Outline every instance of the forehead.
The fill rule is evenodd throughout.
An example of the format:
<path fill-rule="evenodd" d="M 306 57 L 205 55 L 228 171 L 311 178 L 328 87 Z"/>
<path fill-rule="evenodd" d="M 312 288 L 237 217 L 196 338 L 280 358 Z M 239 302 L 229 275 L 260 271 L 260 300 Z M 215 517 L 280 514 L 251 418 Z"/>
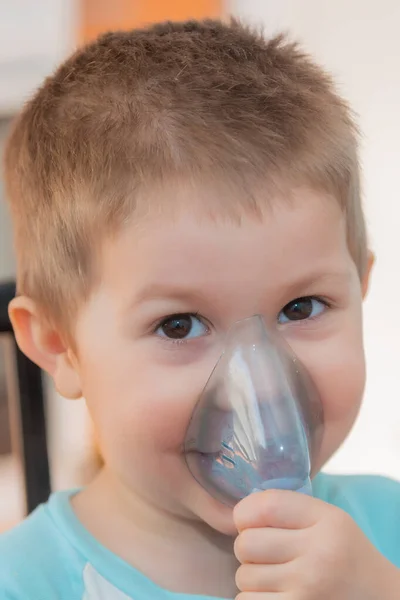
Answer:
<path fill-rule="evenodd" d="M 188 197 L 179 204 L 180 209 L 169 212 L 164 210 L 148 215 L 128 224 L 104 249 L 103 277 L 111 283 L 121 285 L 123 278 L 130 287 L 141 288 L 138 293 L 151 286 L 220 286 L 231 281 L 244 285 L 258 279 L 276 285 L 304 277 L 317 277 L 326 273 L 346 269 L 351 258 L 347 248 L 345 218 L 337 202 L 327 195 L 306 189 L 299 189 L 292 193 L 290 201 L 271 200 L 262 214 L 244 213 L 238 218 L 225 215 L 211 216 L 209 211 L 203 208 L 198 198 Z M 208 196 L 207 205 L 212 207 L 212 198 Z"/>

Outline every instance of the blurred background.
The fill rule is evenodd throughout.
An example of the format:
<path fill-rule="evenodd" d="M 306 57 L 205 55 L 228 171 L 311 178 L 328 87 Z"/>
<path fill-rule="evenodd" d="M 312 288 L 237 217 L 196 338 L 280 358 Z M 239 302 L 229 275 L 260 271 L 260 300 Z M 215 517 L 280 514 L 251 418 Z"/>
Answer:
<path fill-rule="evenodd" d="M 368 380 L 363 409 L 352 435 L 327 466 L 327 471 L 344 473 L 367 472 L 387 475 L 400 479 L 400 317 L 399 313 L 400 285 L 400 208 L 398 184 L 398 172 L 400 128 L 400 2 L 393 0 L 250 0 L 0 0 L 0 154 L 12 118 L 32 92 L 63 58 L 79 45 L 107 30 L 130 28 L 158 20 L 237 16 L 265 29 L 266 35 L 281 30 L 290 31 L 311 53 L 335 75 L 341 93 L 349 99 L 358 115 L 363 133 L 362 160 L 364 172 L 364 196 L 372 247 L 378 256 L 370 293 L 365 305 L 365 335 L 368 370 Z M 57 395 L 49 382 L 44 381 L 44 400 L 52 489 L 81 485 L 91 477 L 97 465 L 92 433 L 83 402 L 67 402 Z M 10 361 L 10 334 L 2 334 L 0 342 L 0 531 L 20 520 L 27 512 L 22 435 L 17 374 Z M 12 280 L 15 272 L 10 223 L 5 204 L 0 179 L 0 282 Z"/>

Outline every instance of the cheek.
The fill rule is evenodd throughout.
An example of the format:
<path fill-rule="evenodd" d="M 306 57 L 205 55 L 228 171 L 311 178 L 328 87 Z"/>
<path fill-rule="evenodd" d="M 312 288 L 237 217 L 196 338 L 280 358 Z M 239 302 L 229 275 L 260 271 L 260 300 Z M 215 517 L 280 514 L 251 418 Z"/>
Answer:
<path fill-rule="evenodd" d="M 324 416 L 326 425 L 343 422 L 353 422 L 358 412 L 364 390 L 365 378 L 365 364 L 362 349 L 348 348 L 340 354 L 333 353 L 330 357 L 328 352 L 324 353 L 326 361 L 316 361 L 311 374 L 319 391 L 324 411 Z"/>
<path fill-rule="evenodd" d="M 320 451 L 315 463 L 315 472 L 319 471 L 339 448 L 348 436 L 358 415 L 363 395 L 365 383 L 365 364 L 362 349 L 360 351 L 348 349 L 339 357 L 333 358 L 330 363 L 322 365 L 315 379 L 320 394 L 324 412 L 324 431 Z"/>
<path fill-rule="evenodd" d="M 89 364 L 85 363 L 84 384 L 84 392 L 104 453 L 109 448 L 111 452 L 132 455 L 140 452 L 144 449 L 152 454 L 163 452 L 176 452 L 181 450 L 189 420 L 209 374 L 209 365 L 195 364 L 188 366 L 160 365 L 144 353 L 125 353 L 125 358 L 118 360 L 111 360 L 108 351 L 103 360 L 93 355 Z M 103 364 L 103 368 L 98 367 Z"/>
<path fill-rule="evenodd" d="M 352 427 L 357 416 L 361 404 L 365 383 L 365 364 L 361 326 L 354 326 L 341 329 L 341 333 L 321 343 L 311 344 L 299 351 L 299 356 L 310 374 L 318 390 L 324 411 L 324 435 L 319 463 L 321 467 L 339 447 L 347 436 Z"/>

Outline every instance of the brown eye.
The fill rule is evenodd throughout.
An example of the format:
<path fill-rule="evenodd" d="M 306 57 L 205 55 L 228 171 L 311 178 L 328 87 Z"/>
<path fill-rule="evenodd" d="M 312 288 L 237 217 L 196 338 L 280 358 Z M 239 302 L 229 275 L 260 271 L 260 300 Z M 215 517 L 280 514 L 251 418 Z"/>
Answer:
<path fill-rule="evenodd" d="M 166 321 L 161 325 L 161 329 L 165 336 L 169 338 L 176 339 L 182 339 L 188 336 L 192 328 L 192 319 L 190 315 L 178 315 L 171 318 Z"/>
<path fill-rule="evenodd" d="M 190 314 L 180 314 L 178 315 L 173 315 L 167 318 L 161 323 L 156 332 L 159 336 L 175 340 L 182 340 L 188 338 L 195 338 L 207 334 L 207 327 L 197 316 Z"/>
<path fill-rule="evenodd" d="M 326 307 L 326 303 L 322 302 L 322 301 L 312 297 L 305 297 L 296 299 L 286 305 L 281 312 L 277 320 L 281 323 L 304 320 L 315 317 L 322 313 Z"/>

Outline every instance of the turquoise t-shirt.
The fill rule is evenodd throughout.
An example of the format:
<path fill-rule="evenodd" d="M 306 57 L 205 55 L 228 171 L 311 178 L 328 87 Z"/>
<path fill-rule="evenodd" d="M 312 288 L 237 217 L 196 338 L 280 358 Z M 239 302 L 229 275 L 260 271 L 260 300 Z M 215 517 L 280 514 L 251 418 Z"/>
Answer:
<path fill-rule="evenodd" d="M 162 589 L 138 571 L 102 546 L 92 537 L 75 516 L 69 500 L 73 492 L 59 492 L 52 495 L 47 503 L 41 506 L 19 526 L 0 536 L 0 600 L 150 600 L 208 600 L 203 596 L 193 596 L 173 593 Z M 349 513 L 382 554 L 400 568 L 400 483 L 382 477 L 366 476 L 336 476 L 319 474 L 313 482 L 314 495 L 325 501 L 337 506 Z"/>

